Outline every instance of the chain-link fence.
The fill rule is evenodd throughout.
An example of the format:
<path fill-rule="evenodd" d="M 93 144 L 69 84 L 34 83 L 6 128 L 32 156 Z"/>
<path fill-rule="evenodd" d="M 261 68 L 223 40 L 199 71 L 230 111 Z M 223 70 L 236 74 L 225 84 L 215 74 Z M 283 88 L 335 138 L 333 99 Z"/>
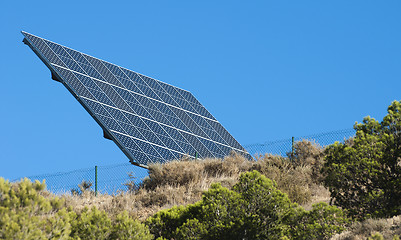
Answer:
<path fill-rule="evenodd" d="M 33 176 L 28 177 L 29 179 L 42 181 L 44 178 L 48 190 L 56 194 L 72 193 L 70 192 L 74 191 L 80 192 L 79 184 L 85 182 L 90 184 L 90 190 L 95 191 L 97 187 L 98 192 L 112 194 L 128 190 L 128 188 L 125 184 L 132 181 L 137 184 L 145 177 L 147 176 L 147 170 L 133 165 L 130 163 L 119 164 L 104 166 L 95 166 L 92 168 L 79 169 L 73 171 Z"/>
<path fill-rule="evenodd" d="M 143 178 L 147 176 L 147 170 L 128 163 L 104 166 L 82 169 L 66 172 L 42 175 L 27 177 L 32 180 L 41 180 L 45 179 L 48 190 L 56 194 L 69 193 L 73 190 L 79 191 L 78 185 L 84 181 L 91 184 L 90 189 L 95 191 L 96 187 L 99 192 L 111 194 L 128 190 L 128 188 L 125 184 L 132 180 L 136 184 L 142 181 Z M 313 141 L 323 147 L 331 144 L 337 141 L 341 142 L 355 135 L 355 129 L 346 129 L 342 130 L 317 134 L 301 137 L 295 137 L 287 139 L 275 141 L 270 141 L 260 144 L 255 144 L 244 146 L 251 155 L 270 153 L 270 154 L 286 156 L 287 153 L 291 152 L 293 143 L 305 139 L 311 141 Z"/>
<path fill-rule="evenodd" d="M 292 152 L 292 147 L 295 142 L 303 140 L 303 139 L 311 141 L 323 147 L 332 144 L 337 141 L 342 142 L 347 139 L 351 137 L 355 136 L 355 129 L 344 129 L 341 130 L 323 133 L 311 135 L 300 137 L 295 137 L 287 139 L 280 140 L 274 141 L 270 141 L 260 144 L 253 144 L 244 146 L 247 151 L 252 155 L 269 153 L 275 155 L 287 156 L 286 154 Z"/>

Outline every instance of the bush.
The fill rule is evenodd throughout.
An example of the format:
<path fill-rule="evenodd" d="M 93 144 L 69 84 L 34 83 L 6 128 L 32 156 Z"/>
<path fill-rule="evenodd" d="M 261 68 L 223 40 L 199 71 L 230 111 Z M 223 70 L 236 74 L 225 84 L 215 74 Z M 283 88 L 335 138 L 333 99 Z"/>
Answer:
<path fill-rule="evenodd" d="M 315 205 L 311 211 L 307 211 L 290 201 L 286 195 L 277 189 L 274 182 L 257 172 L 256 171 L 241 174 L 239 181 L 231 190 L 214 183 L 209 190 L 204 193 L 201 201 L 184 207 L 174 207 L 168 210 L 162 210 L 145 221 L 152 233 L 157 237 L 164 237 L 168 239 L 281 239 L 288 237 L 287 239 L 327 239 L 332 235 L 345 229 L 348 220 L 340 209 L 326 204 Z"/>
<path fill-rule="evenodd" d="M 383 236 L 379 233 L 375 233 L 371 235 L 372 236 L 367 239 L 369 240 L 384 240 Z"/>
<path fill-rule="evenodd" d="M 325 184 L 330 190 L 332 201 L 338 206 L 347 209 L 350 215 L 359 219 L 371 217 L 389 217 L 401 214 L 401 106 L 401 102 L 394 101 L 388 108 L 388 113 L 381 123 L 370 117 L 365 117 L 362 123 L 353 125 L 357 132 L 356 137 L 352 141 L 345 143 L 336 143 L 326 148 L 326 161 L 323 171 L 325 175 Z"/>
<path fill-rule="evenodd" d="M 376 233 L 380 233 L 384 239 L 399 239 L 398 237 L 401 233 L 401 216 L 396 216 L 391 218 L 378 218 L 374 219 L 370 218 L 359 222 L 357 221 L 352 223 L 352 225 L 344 232 L 340 234 L 335 236 L 332 240 L 348 240 L 367 239 Z"/>
<path fill-rule="evenodd" d="M 111 234 L 112 230 L 112 225 L 111 221 L 105 212 L 101 211 L 94 207 L 90 211 L 87 207 L 79 214 L 71 213 L 72 217 L 72 227 L 71 236 L 74 238 L 79 238 L 83 240 L 88 239 L 108 239 Z"/>
<path fill-rule="evenodd" d="M 153 235 L 151 235 L 148 228 L 137 220 L 133 220 L 126 212 L 120 214 L 113 220 L 103 211 L 98 210 L 98 209 L 94 207 L 91 209 L 86 208 L 79 214 L 71 213 L 72 217 L 71 237 L 75 239 L 119 239 L 121 240 L 126 239 L 149 240 L 153 239 Z"/>
<path fill-rule="evenodd" d="M 223 186 L 231 189 L 233 185 L 237 182 L 241 173 L 256 170 L 276 182 L 278 189 L 287 194 L 291 201 L 301 204 L 308 204 L 312 198 L 325 198 L 329 195 L 327 191 L 322 191 L 320 171 L 322 164 L 322 148 L 312 142 L 304 140 L 295 143 L 295 154 L 292 162 L 289 158 L 267 154 L 258 157 L 258 161 L 250 161 L 238 154 L 232 154 L 222 159 L 214 159 L 194 160 L 184 159 L 180 161 L 174 161 L 164 164 L 153 164 L 149 166 L 149 176 L 138 186 L 133 181 L 126 184 L 132 193 L 143 196 L 137 199 L 146 207 L 161 208 L 177 204 L 184 204 L 193 203 L 200 200 L 203 192 L 214 182 L 219 182 Z M 175 189 L 178 194 L 163 194 L 170 193 L 171 189 Z M 320 195 L 324 192 L 324 196 Z"/>
<path fill-rule="evenodd" d="M 17 183 L 10 183 L 2 178 L 0 178 L 0 239 L 143 239 L 148 240 L 153 239 L 153 235 L 151 235 L 148 228 L 137 220 L 130 218 L 126 212 L 119 214 L 115 219 L 111 219 L 106 213 L 95 208 L 90 209 L 86 208 L 78 214 L 70 209 L 66 210 L 64 207 L 64 201 L 45 192 L 45 184 L 38 181 L 32 183 L 29 179 L 24 179 Z M 42 195 L 48 195 L 46 198 Z"/>
<path fill-rule="evenodd" d="M 313 205 L 311 211 L 306 211 L 302 208 L 298 208 L 293 211 L 291 215 L 289 215 L 287 221 L 290 228 L 290 236 L 295 239 L 328 239 L 332 236 L 345 230 L 350 221 L 341 210 L 334 206 L 330 206 L 326 203 L 321 202 Z"/>
<path fill-rule="evenodd" d="M 312 171 L 311 176 L 312 181 L 317 184 L 321 184 L 324 179 L 321 172 L 324 162 L 324 149 L 319 145 L 314 142 L 303 139 L 303 140 L 295 142 L 294 147 L 294 156 L 293 154 L 292 159 L 295 165 L 300 166 L 307 166 L 311 167 Z"/>
<path fill-rule="evenodd" d="M 48 199 L 41 195 L 45 188 L 45 183 L 37 181 L 33 183 L 26 178 L 17 183 L 11 183 L 0 177 L 0 239 L 51 239 L 55 238 L 62 239 L 67 239 L 70 233 L 70 229 L 69 216 L 66 210 L 61 208 L 63 204 L 63 199 L 55 198 Z"/>
<path fill-rule="evenodd" d="M 158 163 L 150 165 L 148 170 L 149 176 L 143 180 L 142 186 L 147 189 L 153 190 L 157 187 L 168 185 L 176 186 L 187 185 L 192 182 L 198 181 L 202 173 L 202 166 L 199 160 L 194 160 L 192 161 L 188 159 L 182 159 L 182 161 L 173 161 L 167 164 L 160 164 Z"/>
<path fill-rule="evenodd" d="M 149 176 L 145 178 L 141 186 L 142 187 L 149 190 L 153 190 L 158 187 L 167 186 L 187 186 L 201 181 L 206 178 L 218 178 L 222 176 L 228 176 L 237 177 L 241 172 L 248 171 L 252 167 L 252 163 L 241 155 L 234 152 L 223 159 L 210 159 L 196 160 L 184 158 L 179 161 L 172 161 L 165 164 L 160 164 L 158 163 L 149 165 L 149 171 L 148 169 Z"/>
<path fill-rule="evenodd" d="M 110 239 L 129 240 L 127 239 L 134 240 L 150 240 L 154 239 L 153 235 L 151 235 L 149 230 L 145 225 L 141 223 L 137 220 L 130 218 L 126 212 L 122 212 L 124 213 L 118 215 L 115 221 L 113 230 Z"/>
<path fill-rule="evenodd" d="M 72 196 L 73 195 L 82 196 L 88 193 L 90 194 L 94 194 L 95 193 L 91 190 L 90 189 L 93 184 L 91 182 L 83 180 L 78 186 L 78 189 L 71 189 Z"/>
<path fill-rule="evenodd" d="M 259 157 L 257 162 L 254 163 L 252 169 L 258 171 L 269 178 L 273 180 L 277 183 L 277 188 L 286 193 L 291 200 L 299 204 L 303 204 L 309 202 L 312 196 L 311 189 L 314 185 L 316 185 L 312 179 L 312 169 L 309 165 L 297 164 L 284 157 L 266 154 L 265 156 Z"/>

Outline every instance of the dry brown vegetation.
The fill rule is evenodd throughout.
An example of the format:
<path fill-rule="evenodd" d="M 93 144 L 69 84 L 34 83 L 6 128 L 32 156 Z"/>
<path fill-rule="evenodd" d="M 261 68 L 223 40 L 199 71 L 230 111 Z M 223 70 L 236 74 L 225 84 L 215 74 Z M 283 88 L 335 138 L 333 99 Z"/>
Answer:
<path fill-rule="evenodd" d="M 83 191 L 81 195 L 64 195 L 66 207 L 70 207 L 79 213 L 86 207 L 90 208 L 94 206 L 107 212 L 112 217 L 126 210 L 132 217 L 144 220 L 158 211 L 178 205 L 185 205 L 194 203 L 200 200 L 202 193 L 208 189 L 212 183 L 219 182 L 223 186 L 230 188 L 237 182 L 240 174 L 249 171 L 256 170 L 276 182 L 277 188 L 286 193 L 290 199 L 308 209 L 315 203 L 323 201 L 328 203 L 330 199 L 330 193 L 322 184 L 323 177 L 320 172 L 323 162 L 323 148 L 312 142 L 304 141 L 296 142 L 293 156 L 285 157 L 268 154 L 257 156 L 255 161 L 250 161 L 237 154 L 232 154 L 222 159 L 204 159 L 200 160 L 184 159 L 163 164 L 154 164 L 149 166 L 149 176 L 138 186 L 132 183 L 127 183 L 131 190 L 113 195 L 101 194 L 94 196 L 93 192 Z M 353 240 L 366 239 L 376 232 L 381 233 L 385 239 L 393 239 L 393 235 L 401 235 L 401 216 L 388 219 L 370 219 L 363 222 L 355 222 L 348 231 L 331 238 L 337 240 Z"/>
<path fill-rule="evenodd" d="M 204 159 L 200 160 L 184 159 L 163 164 L 154 164 L 149 166 L 149 176 L 145 178 L 140 186 L 128 183 L 131 191 L 113 195 L 101 194 L 95 197 L 93 192 L 83 191 L 82 195 L 65 195 L 65 205 L 79 212 L 86 207 L 95 206 L 99 209 L 104 210 L 114 216 L 125 210 L 131 215 L 142 220 L 156 213 L 157 211 L 177 205 L 185 205 L 197 202 L 201 199 L 202 192 L 206 191 L 212 183 L 219 182 L 224 186 L 230 188 L 236 183 L 240 174 L 249 171 L 256 170 L 275 181 L 279 189 L 288 194 L 290 199 L 308 208 L 314 203 L 329 200 L 329 193 L 320 183 L 319 167 L 322 161 L 322 148 L 317 145 L 307 141 L 301 141 L 296 144 L 293 159 L 266 154 L 257 157 L 257 161 L 250 161 L 239 155 L 234 153 L 222 159 Z"/>
<path fill-rule="evenodd" d="M 368 219 L 362 222 L 355 222 L 349 229 L 349 230 L 333 237 L 332 236 L 332 240 L 360 240 L 367 239 L 373 235 L 378 233 L 382 235 L 383 239 L 398 239 L 394 236 L 401 236 L 401 216 L 396 216 L 391 218 L 385 219 Z"/>

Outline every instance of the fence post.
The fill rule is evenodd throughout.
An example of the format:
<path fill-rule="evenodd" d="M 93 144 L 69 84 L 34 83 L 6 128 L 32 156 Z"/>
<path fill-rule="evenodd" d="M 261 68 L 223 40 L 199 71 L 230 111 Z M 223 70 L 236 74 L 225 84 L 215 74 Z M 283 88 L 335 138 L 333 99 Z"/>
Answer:
<path fill-rule="evenodd" d="M 294 156 L 294 137 L 292 137 L 292 145 L 291 156 L 291 160 L 293 160 Z"/>
<path fill-rule="evenodd" d="M 95 196 L 97 196 L 98 192 L 98 166 L 95 166 Z"/>

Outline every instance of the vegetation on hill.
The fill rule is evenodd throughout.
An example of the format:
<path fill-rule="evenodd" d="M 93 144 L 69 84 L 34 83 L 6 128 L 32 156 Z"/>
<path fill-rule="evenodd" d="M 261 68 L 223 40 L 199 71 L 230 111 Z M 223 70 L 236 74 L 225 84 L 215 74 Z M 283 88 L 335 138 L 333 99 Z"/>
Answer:
<path fill-rule="evenodd" d="M 380 122 L 368 117 L 354 127 L 357 131 L 356 137 L 324 148 L 306 140 L 295 143 L 294 153 L 287 157 L 268 155 L 257 156 L 257 161 L 249 161 L 235 153 L 223 159 L 209 159 L 195 160 L 187 159 L 149 166 L 149 175 L 139 186 L 128 181 L 129 191 L 114 195 L 100 194 L 96 197 L 85 182 L 74 193 L 56 196 L 46 191 L 44 182 L 32 182 L 26 179 L 13 183 L 0 179 L 0 239 L 211 239 L 332 239 L 336 240 L 379 239 L 397 239 L 401 232 L 401 102 L 394 102 L 389 106 L 387 116 Z"/>
<path fill-rule="evenodd" d="M 81 212 L 74 212 L 71 207 L 65 208 L 63 198 L 53 196 L 44 190 L 46 185 L 37 181 L 33 183 L 29 179 L 24 179 L 17 183 L 11 183 L 0 177 L 0 239 L 82 239 L 144 239 L 149 240 L 153 238 L 146 226 L 139 221 L 128 216 L 127 212 L 123 212 L 112 218 L 104 211 L 99 210 L 95 207 L 89 209 L 85 207 Z"/>
<path fill-rule="evenodd" d="M 363 122 L 355 125 L 356 137 L 350 141 L 343 143 L 336 143 L 328 147 L 325 152 L 326 160 L 323 171 L 326 175 L 324 182 L 329 189 L 334 204 L 348 210 L 350 215 L 359 219 L 383 217 L 391 217 L 401 214 L 401 102 L 394 101 L 388 108 L 388 113 L 380 123 L 375 119 L 368 117 L 364 118 Z"/>
<path fill-rule="evenodd" d="M 256 170 L 276 182 L 278 189 L 287 194 L 290 200 L 308 208 L 313 204 L 323 200 L 329 202 L 329 193 L 322 185 L 315 182 L 312 176 L 313 172 L 311 156 L 319 156 L 320 161 L 322 149 L 318 145 L 303 141 L 296 144 L 296 152 L 300 155 L 295 157 L 299 163 L 305 160 L 309 164 L 291 163 L 288 158 L 270 155 L 260 156 L 258 161 L 249 161 L 239 155 L 234 154 L 222 159 L 213 159 L 195 160 L 183 159 L 179 161 L 173 161 L 166 164 L 155 164 L 150 166 L 149 175 L 140 186 L 128 182 L 131 191 L 113 196 L 100 194 L 97 198 L 89 191 L 84 191 L 81 195 L 65 195 L 66 206 L 72 206 L 75 211 L 80 212 L 85 205 L 90 208 L 94 206 L 113 215 L 125 210 L 133 217 L 144 220 L 162 209 L 171 208 L 171 206 L 192 204 L 202 199 L 202 193 L 208 190 L 212 183 L 219 183 L 224 187 L 230 189 L 236 184 L 241 173 Z"/>
<path fill-rule="evenodd" d="M 208 191 L 204 193 L 201 201 L 184 207 L 182 206 L 160 211 L 145 222 L 156 237 L 165 237 L 169 239 L 281 239 L 285 238 L 292 239 L 326 239 L 335 233 L 343 231 L 348 221 L 341 210 L 333 206 L 328 206 L 325 202 L 313 206 L 312 210 L 306 211 L 301 207 L 292 203 L 286 195 L 276 188 L 276 183 L 255 171 L 241 174 L 238 182 L 230 190 L 215 183 Z"/>

